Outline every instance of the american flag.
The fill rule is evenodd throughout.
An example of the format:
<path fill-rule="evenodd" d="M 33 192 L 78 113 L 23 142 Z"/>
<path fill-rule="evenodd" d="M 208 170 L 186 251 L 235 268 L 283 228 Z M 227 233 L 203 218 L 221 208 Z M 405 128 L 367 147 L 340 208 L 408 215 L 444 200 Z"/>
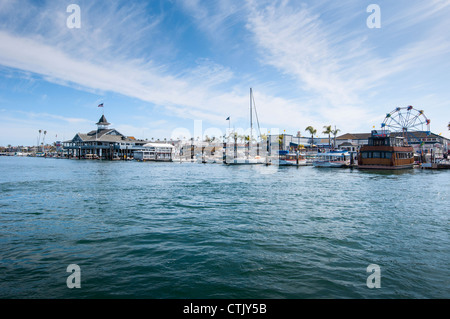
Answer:
<path fill-rule="evenodd" d="M 97 106 L 99 107 L 103 107 L 103 103 L 102 103 Z"/>

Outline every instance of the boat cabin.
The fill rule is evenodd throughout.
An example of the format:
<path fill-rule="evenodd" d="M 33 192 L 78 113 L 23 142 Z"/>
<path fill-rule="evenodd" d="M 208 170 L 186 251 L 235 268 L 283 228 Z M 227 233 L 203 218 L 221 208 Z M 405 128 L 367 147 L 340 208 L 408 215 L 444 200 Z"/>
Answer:
<path fill-rule="evenodd" d="M 410 146 L 408 144 L 404 137 L 396 136 L 391 136 L 389 131 L 385 131 L 379 132 L 374 130 L 368 140 L 368 144 L 361 147 L 358 162 L 358 168 L 365 168 L 389 169 L 406 168 L 411 168 L 414 162 L 414 149 Z"/>

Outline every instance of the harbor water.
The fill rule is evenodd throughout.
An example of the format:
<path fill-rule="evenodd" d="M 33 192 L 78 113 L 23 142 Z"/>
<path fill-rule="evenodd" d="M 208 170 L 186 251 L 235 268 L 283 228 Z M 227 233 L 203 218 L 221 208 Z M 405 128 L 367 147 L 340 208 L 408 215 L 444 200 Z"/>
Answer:
<path fill-rule="evenodd" d="M 199 298 L 205 299 L 224 298 L 300 299 L 307 298 L 450 298 L 450 247 L 449 242 L 450 170 L 439 171 L 414 169 L 390 172 L 306 167 L 270 167 L 262 165 L 232 166 L 216 164 L 101 161 L 16 157 L 0 157 L 0 298 L 141 298 L 164 299 Z M 79 265 L 81 288 L 68 288 L 68 265 Z M 367 270 L 369 265 L 378 265 L 379 288 L 368 285 L 373 272 Z"/>

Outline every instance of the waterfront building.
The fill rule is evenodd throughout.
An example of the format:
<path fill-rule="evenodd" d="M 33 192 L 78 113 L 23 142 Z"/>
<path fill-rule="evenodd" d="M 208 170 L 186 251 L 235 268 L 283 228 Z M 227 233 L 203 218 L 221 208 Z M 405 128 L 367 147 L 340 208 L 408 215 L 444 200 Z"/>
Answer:
<path fill-rule="evenodd" d="M 174 145 L 165 143 L 148 143 L 143 145 L 143 150 L 137 150 L 133 152 L 134 159 L 141 161 L 162 161 L 169 162 L 173 160 L 173 155 Z"/>
<path fill-rule="evenodd" d="M 109 128 L 110 123 L 106 119 L 103 114 L 99 121 L 96 124 L 98 129 L 85 133 L 78 133 L 70 140 L 63 142 L 63 149 L 67 157 L 110 159 L 127 159 L 132 157 L 133 152 L 145 149 L 143 146 L 149 142 L 142 140 L 138 140 L 133 137 L 124 135 L 113 128 Z"/>
<path fill-rule="evenodd" d="M 368 144 L 368 141 L 371 136 L 371 133 L 347 133 L 340 136 L 336 137 L 336 148 L 339 149 L 347 150 L 351 152 L 357 152 L 360 148 L 363 144 L 364 145 Z"/>
<path fill-rule="evenodd" d="M 439 157 L 444 154 L 448 154 L 449 150 L 450 143 L 450 139 L 437 134 L 430 132 L 421 131 L 417 132 L 411 132 L 408 136 L 408 144 L 414 148 L 415 153 L 420 154 L 433 154 Z M 398 137 L 402 135 L 401 133 L 395 133 Z"/>
<path fill-rule="evenodd" d="M 297 149 L 301 144 L 305 147 L 309 147 L 311 143 L 311 138 L 305 137 L 300 137 L 294 136 L 290 134 L 273 134 L 267 136 L 268 150 L 277 150 L 288 151 L 293 149 Z M 318 141 L 318 139 L 314 139 L 314 143 Z M 313 144 L 316 145 L 316 143 Z"/>

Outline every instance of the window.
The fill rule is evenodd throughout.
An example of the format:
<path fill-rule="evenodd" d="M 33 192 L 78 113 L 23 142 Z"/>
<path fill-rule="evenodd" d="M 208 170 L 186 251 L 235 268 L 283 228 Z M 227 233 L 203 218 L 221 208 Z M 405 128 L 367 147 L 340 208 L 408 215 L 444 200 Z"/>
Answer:
<path fill-rule="evenodd" d="M 379 140 L 375 139 L 373 145 L 376 146 L 384 146 L 385 144 L 385 140 L 383 139 Z"/>
<path fill-rule="evenodd" d="M 380 152 L 373 152 L 373 158 L 380 158 L 381 156 Z"/>

